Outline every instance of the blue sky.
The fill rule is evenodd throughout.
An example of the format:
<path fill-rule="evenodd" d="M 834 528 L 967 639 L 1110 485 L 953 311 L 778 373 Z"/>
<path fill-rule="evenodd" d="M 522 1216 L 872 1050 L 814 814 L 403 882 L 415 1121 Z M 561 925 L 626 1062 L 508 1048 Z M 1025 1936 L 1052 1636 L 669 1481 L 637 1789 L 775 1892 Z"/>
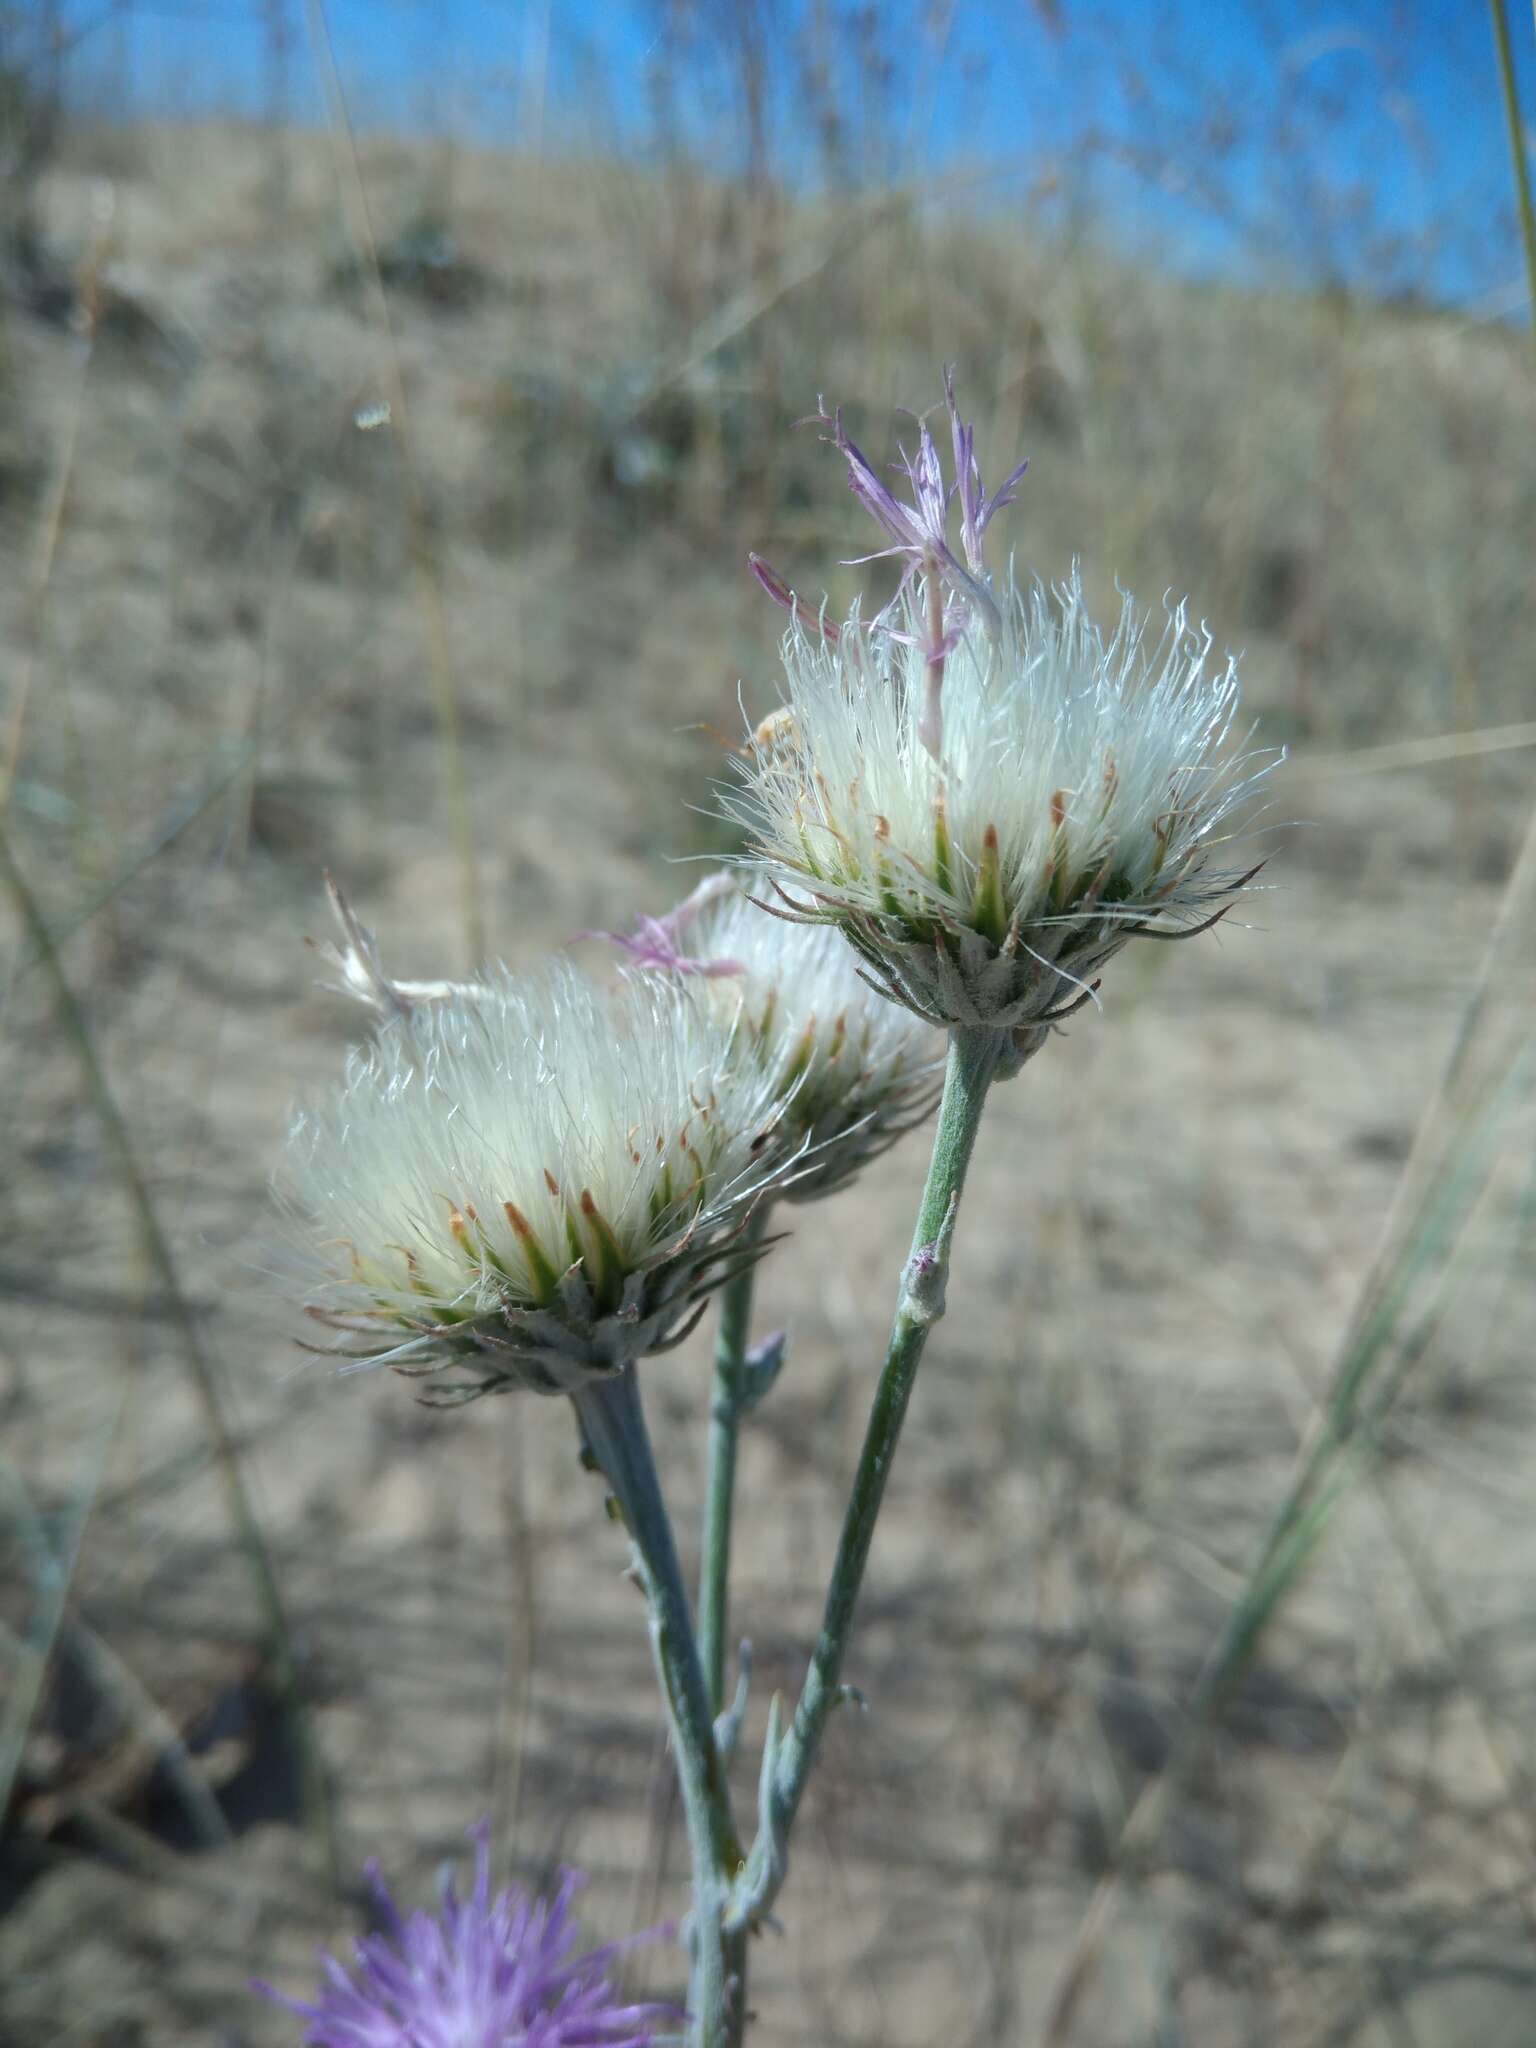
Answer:
<path fill-rule="evenodd" d="M 821 168 L 801 64 L 818 46 L 836 86 L 849 172 L 933 184 L 978 170 L 968 203 L 1007 209 L 1054 178 L 1059 206 L 1088 211 L 1110 237 L 1183 267 L 1402 289 L 1513 312 L 1520 299 L 1519 251 L 1487 9 L 1477 0 L 1136 0 L 888 0 L 871 10 L 889 84 L 871 89 L 869 68 L 848 38 L 815 40 L 816 0 L 619 0 L 327 0 L 332 34 L 355 118 L 364 123 L 572 150 L 654 148 L 660 127 L 720 162 L 742 161 L 741 22 L 767 22 L 777 80 L 764 109 L 772 163 L 805 182 Z M 71 63 L 83 99 L 161 117 L 264 110 L 271 85 L 267 29 L 275 8 L 248 0 L 148 0 L 85 35 Z M 288 101 L 297 120 L 318 120 L 321 108 L 302 0 L 288 0 Z M 1510 0 L 1523 104 L 1536 130 L 1536 63 L 1530 7 Z M 713 21 L 714 29 L 669 34 L 668 18 Z M 81 0 L 69 11 L 81 24 L 104 18 Z M 822 0 L 820 16 L 846 17 L 847 6 Z M 659 112 L 656 85 L 665 76 L 672 88 Z"/>

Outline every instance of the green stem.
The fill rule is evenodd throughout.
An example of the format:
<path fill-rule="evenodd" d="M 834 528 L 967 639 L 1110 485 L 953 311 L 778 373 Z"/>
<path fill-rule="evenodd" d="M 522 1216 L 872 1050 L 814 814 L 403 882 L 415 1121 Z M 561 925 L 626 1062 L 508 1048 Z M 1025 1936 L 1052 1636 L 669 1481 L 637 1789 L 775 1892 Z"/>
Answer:
<path fill-rule="evenodd" d="M 744 1266 L 722 1291 L 716 1340 L 708 1444 L 707 1483 L 699 1593 L 699 1648 L 713 1713 L 718 1715 L 724 1707 L 732 1524 L 738 1438 L 743 1407 L 756 1266 L 755 1261 Z M 764 1199 L 753 1214 L 748 1227 L 749 1243 L 755 1250 L 766 1233 L 771 1204 Z"/>
<path fill-rule="evenodd" d="M 717 1746 L 709 1698 L 693 1632 L 689 1602 L 644 1417 L 636 1372 L 631 1365 L 611 1377 L 590 1381 L 572 1396 L 587 1443 L 623 1512 L 649 1610 L 653 1652 L 668 1711 L 690 1847 L 694 1898 L 690 2000 L 690 2048 L 735 2048 L 741 2037 L 744 1999 L 732 1965 L 745 1946 L 741 1935 L 725 1936 L 723 1920 L 728 1888 L 744 1860 L 731 1813 L 724 1765 Z"/>
<path fill-rule="evenodd" d="M 784 1878 L 786 1844 L 829 1716 L 842 1695 L 841 1674 L 855 1608 L 887 1482 L 920 1361 L 932 1326 L 943 1315 L 950 1240 L 989 1085 L 1008 1043 L 1006 1032 L 955 1028 L 950 1037 L 944 1085 L 931 1158 L 885 1362 L 868 1423 L 826 1599 L 822 1626 L 791 1726 L 765 1766 L 758 1834 L 748 1866 L 733 1894 L 730 1924 L 734 1929 L 757 1920 L 771 1904 Z"/>

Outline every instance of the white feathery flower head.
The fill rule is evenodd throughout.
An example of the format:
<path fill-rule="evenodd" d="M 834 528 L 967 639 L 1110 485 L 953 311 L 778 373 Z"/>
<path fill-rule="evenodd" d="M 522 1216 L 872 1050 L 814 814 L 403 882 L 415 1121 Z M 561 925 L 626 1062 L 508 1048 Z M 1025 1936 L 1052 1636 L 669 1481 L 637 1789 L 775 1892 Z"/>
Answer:
<path fill-rule="evenodd" d="M 884 999 L 859 971 L 857 960 L 836 931 L 781 918 L 766 876 L 749 871 L 711 875 L 665 918 L 643 919 L 634 935 L 612 935 L 649 971 L 691 978 L 722 1029 L 768 1074 L 788 1135 L 799 1141 L 799 1164 L 778 1194 L 794 1203 L 816 1199 L 838 1188 L 928 1116 L 936 1102 L 943 1052 L 929 1024 Z"/>
<path fill-rule="evenodd" d="M 1090 619 L 1077 572 L 1056 589 L 994 582 L 985 569 L 976 507 L 992 515 L 947 382 L 960 484 L 945 487 L 926 427 L 920 459 L 909 462 L 917 508 L 899 506 L 833 418 L 856 492 L 900 543 L 889 551 L 905 558 L 901 591 L 872 621 L 855 613 L 837 630 L 796 599 L 783 647 L 784 703 L 751 736 L 725 812 L 744 827 L 788 914 L 838 927 L 887 996 L 937 1024 L 1010 1030 L 1020 1065 L 1060 1019 L 1092 997 L 1100 967 L 1132 937 L 1185 938 L 1217 921 L 1251 877 L 1211 864 L 1266 768 L 1231 744 L 1239 693 L 1234 661 L 1212 660 L 1212 637 L 1177 605 L 1154 632 L 1127 597 L 1111 633 Z M 962 502 L 963 565 L 943 541 L 950 501 Z"/>
<path fill-rule="evenodd" d="M 743 1231 L 754 1204 L 796 1164 L 771 1078 L 740 1052 L 686 984 L 634 975 L 609 994 L 564 962 L 530 976 L 496 972 L 463 994 L 385 1022 L 373 1044 L 353 1051 L 339 1094 L 292 1126 L 285 1194 L 321 1253 L 325 1285 L 311 1313 L 354 1339 L 351 1357 L 421 1375 L 457 1365 L 465 1371 L 433 1396 L 452 1400 L 515 1387 L 562 1393 L 682 1339 L 710 1291 L 754 1254 Z"/>

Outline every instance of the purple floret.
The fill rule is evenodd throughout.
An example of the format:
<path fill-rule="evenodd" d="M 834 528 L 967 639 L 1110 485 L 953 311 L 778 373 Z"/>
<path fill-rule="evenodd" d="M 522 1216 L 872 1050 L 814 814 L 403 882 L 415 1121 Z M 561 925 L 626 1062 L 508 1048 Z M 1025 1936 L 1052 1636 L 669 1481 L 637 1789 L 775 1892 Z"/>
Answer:
<path fill-rule="evenodd" d="M 997 513 L 1016 501 L 1016 487 L 1027 465 L 1021 462 L 994 493 L 987 495 L 975 450 L 974 428 L 960 417 L 952 367 L 944 371 L 945 402 L 950 424 L 954 479 L 946 482 L 941 456 L 925 419 L 919 417 L 917 451 L 901 450 L 901 465 L 911 489 L 910 504 L 897 498 L 845 430 L 840 407 L 829 412 L 823 399 L 812 418 L 846 461 L 851 489 L 892 543 L 859 562 L 894 556 L 901 564 L 897 591 L 874 621 L 893 641 L 916 648 L 926 665 L 923 699 L 917 730 L 919 740 L 936 762 L 942 758 L 944 722 L 942 697 L 946 662 L 974 622 L 995 633 L 1002 629 L 1002 614 L 992 590 L 985 554 L 985 532 Z M 776 575 L 766 574 L 753 556 L 753 572 L 771 595 L 801 616 L 801 604 Z M 959 500 L 962 561 L 951 548 L 948 537 L 951 507 Z M 921 602 L 903 607 L 902 599 L 917 578 L 923 579 Z"/>
<path fill-rule="evenodd" d="M 962 542 L 971 571 L 984 574 L 985 564 L 983 541 L 986 529 L 995 514 L 1016 501 L 1016 487 L 1028 467 L 1027 458 L 1019 463 L 990 498 L 986 494 L 974 448 L 974 427 L 961 420 L 955 393 L 953 366 L 946 368 L 944 375 L 946 403 L 950 418 L 957 493 L 961 508 Z"/>
<path fill-rule="evenodd" d="M 915 457 L 903 451 L 902 463 L 912 487 L 913 503 L 908 506 L 895 497 L 844 428 L 840 407 L 829 413 L 821 400 L 815 420 L 831 429 L 827 437 L 846 459 L 851 490 L 890 538 L 891 547 L 854 560 L 860 563 L 892 554 L 902 561 L 902 585 L 927 565 L 964 580 L 966 571 L 950 551 L 946 536 L 951 491 L 945 486 L 935 446 L 925 422 L 919 422 L 919 450 Z"/>
<path fill-rule="evenodd" d="M 602 930 L 579 932 L 576 937 L 608 940 L 626 951 L 638 967 L 654 972 L 709 979 L 738 977 L 745 971 L 742 961 L 727 957 L 709 958 L 688 954 L 682 941 L 687 928 L 707 905 L 735 887 L 729 874 L 708 877 L 681 903 L 660 918 L 639 914 L 633 933 Z"/>
<path fill-rule="evenodd" d="M 1022 461 L 989 497 L 975 451 L 974 428 L 960 417 L 952 367 L 945 367 L 944 388 L 954 467 L 954 480 L 946 481 L 939 449 L 925 419 L 919 417 L 917 451 L 901 450 L 900 464 L 911 490 L 911 503 L 896 497 L 846 430 L 841 411 L 819 399 L 817 412 L 796 424 L 817 426 L 845 459 L 851 491 L 880 526 L 890 545 L 844 566 L 892 557 L 901 565 L 896 592 L 874 621 L 894 641 L 917 647 L 927 667 L 927 680 L 919 736 L 936 759 L 942 744 L 941 696 L 945 663 L 973 621 L 992 632 L 1001 631 L 1002 615 L 993 591 L 985 553 L 985 534 L 996 514 L 1016 501 L 1016 487 L 1028 465 Z M 767 562 L 753 553 L 747 564 L 762 588 L 808 632 L 817 631 L 835 648 L 841 644 L 839 632 L 823 612 L 815 612 Z M 927 579 L 926 602 L 903 611 L 902 599 L 917 578 Z M 955 553 L 948 538 L 952 506 L 958 501 L 961 553 Z M 893 623 L 905 615 L 908 625 Z"/>
<path fill-rule="evenodd" d="M 468 1900 L 459 1901 L 450 1875 L 444 1878 L 439 1913 L 417 1911 L 402 1919 L 374 1865 L 367 1870 L 384 1931 L 357 1940 L 350 1970 L 331 1957 L 323 1958 L 323 1983 L 313 2003 L 289 1999 L 260 1984 L 254 1988 L 304 2019 L 309 2048 L 649 2048 L 662 2027 L 675 2027 L 683 2016 L 672 2006 L 621 2003 L 608 1974 L 624 1942 L 572 1956 L 577 1931 L 568 1914 L 581 1874 L 568 1870 L 552 1900 L 534 1900 L 515 1887 L 490 1898 L 489 1824 L 481 1823 L 473 1832 L 476 1877 Z"/>
<path fill-rule="evenodd" d="M 974 429 L 960 418 L 952 368 L 945 368 L 944 382 L 955 473 L 953 482 L 945 482 L 940 454 L 925 420 L 920 419 L 917 452 L 901 451 L 901 464 L 911 489 L 911 504 L 898 500 L 845 430 L 840 409 L 829 411 L 822 400 L 813 418 L 846 461 L 852 490 L 892 542 L 878 554 L 895 556 L 902 563 L 898 595 L 919 573 L 940 578 L 961 604 L 996 625 L 997 605 L 990 591 L 984 544 L 986 529 L 997 513 L 1015 501 L 1015 487 L 1028 465 L 1021 463 L 990 497 L 986 492 L 974 448 Z M 951 507 L 958 498 L 963 562 L 950 546 L 948 535 Z M 927 649 L 930 659 L 943 659 L 936 644 Z"/>

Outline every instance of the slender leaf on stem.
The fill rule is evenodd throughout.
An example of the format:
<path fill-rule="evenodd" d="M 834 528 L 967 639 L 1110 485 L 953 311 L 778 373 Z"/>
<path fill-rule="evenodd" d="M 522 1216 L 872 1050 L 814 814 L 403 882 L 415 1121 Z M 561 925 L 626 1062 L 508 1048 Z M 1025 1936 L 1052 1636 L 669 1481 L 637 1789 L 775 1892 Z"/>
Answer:
<path fill-rule="evenodd" d="M 467 966 L 480 967 L 486 956 L 484 910 L 443 581 L 421 482 L 421 468 L 365 181 L 323 0 L 309 0 L 308 13 L 312 42 L 326 97 L 328 128 L 339 185 L 350 182 L 353 198 L 352 228 L 371 288 L 383 343 L 389 415 L 400 457 L 399 468 L 407 543 L 417 580 L 424 625 L 425 651 L 431 682 L 442 788 L 458 868 Z"/>

